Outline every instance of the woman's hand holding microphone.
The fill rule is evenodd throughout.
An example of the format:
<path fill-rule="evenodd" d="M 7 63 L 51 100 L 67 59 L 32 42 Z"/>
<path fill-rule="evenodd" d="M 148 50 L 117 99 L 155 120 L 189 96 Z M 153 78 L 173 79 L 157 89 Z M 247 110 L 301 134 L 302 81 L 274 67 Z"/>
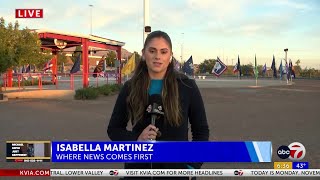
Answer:
<path fill-rule="evenodd" d="M 155 140 L 157 136 L 157 134 L 159 130 L 159 128 L 157 128 L 153 125 L 150 124 L 150 125 L 145 128 L 140 135 L 137 140 L 140 141 L 146 141 Z"/>

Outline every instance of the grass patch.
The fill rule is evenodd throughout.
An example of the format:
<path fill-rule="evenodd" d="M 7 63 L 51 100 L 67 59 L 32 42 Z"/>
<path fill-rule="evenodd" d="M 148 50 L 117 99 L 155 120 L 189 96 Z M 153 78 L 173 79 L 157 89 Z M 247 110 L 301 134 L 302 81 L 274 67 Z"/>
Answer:
<path fill-rule="evenodd" d="M 99 91 L 99 94 L 107 96 L 112 92 L 112 88 L 111 90 L 110 85 L 105 85 L 97 87 L 98 93 Z"/>
<path fill-rule="evenodd" d="M 20 86 L 38 86 L 39 84 L 38 79 L 34 79 L 32 83 L 32 80 L 28 80 L 20 81 Z M 42 81 L 42 85 L 52 85 L 54 84 L 50 81 Z M 18 87 L 19 85 L 17 81 L 13 81 L 13 82 L 12 86 L 14 87 Z"/>
<path fill-rule="evenodd" d="M 107 84 L 102 86 L 96 87 L 92 87 L 84 88 L 76 90 L 74 98 L 77 100 L 95 99 L 97 99 L 99 95 L 107 96 L 115 92 L 118 92 L 122 87 L 122 85 L 114 84 Z"/>
<path fill-rule="evenodd" d="M 74 99 L 75 98 L 77 100 L 95 99 L 99 96 L 99 92 L 97 88 L 92 87 L 88 87 L 88 88 L 77 89 L 75 93 Z"/>

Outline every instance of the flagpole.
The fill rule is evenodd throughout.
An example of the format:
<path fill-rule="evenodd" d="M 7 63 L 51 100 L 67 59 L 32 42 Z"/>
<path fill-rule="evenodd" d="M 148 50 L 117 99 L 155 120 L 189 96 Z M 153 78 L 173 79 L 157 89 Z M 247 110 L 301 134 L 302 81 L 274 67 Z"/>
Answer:
<path fill-rule="evenodd" d="M 280 73 L 280 81 L 282 81 L 282 68 L 283 70 L 282 65 L 282 60 L 281 58 L 280 67 L 280 71 L 279 69 Z"/>
<path fill-rule="evenodd" d="M 241 77 L 241 67 L 239 55 L 238 53 L 238 60 L 237 64 L 238 74 L 238 78 L 240 81 Z M 238 67 L 239 67 L 239 68 L 238 69 Z"/>
<path fill-rule="evenodd" d="M 258 71 L 257 67 L 256 54 L 255 56 L 255 71 L 256 83 L 256 88 L 257 86 L 258 81 L 257 83 L 258 76 Z"/>
<path fill-rule="evenodd" d="M 284 48 L 285 54 L 285 59 L 286 71 L 286 75 L 287 77 L 286 76 L 287 81 L 287 85 L 289 83 L 288 74 L 288 69 L 287 56 L 288 48 L 286 48 L 285 50 Z"/>
<path fill-rule="evenodd" d="M 149 18 L 149 12 L 150 14 L 149 5 L 150 4 L 149 0 L 144 0 L 144 20 L 143 35 L 143 46 L 145 41 L 145 40 L 147 36 L 151 31 L 151 28 Z"/>

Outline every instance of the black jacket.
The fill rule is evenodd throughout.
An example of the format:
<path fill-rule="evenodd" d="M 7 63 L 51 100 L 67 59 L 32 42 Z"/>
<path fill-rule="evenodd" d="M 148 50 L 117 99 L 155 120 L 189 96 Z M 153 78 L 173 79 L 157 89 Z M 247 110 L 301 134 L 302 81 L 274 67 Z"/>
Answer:
<path fill-rule="evenodd" d="M 161 137 L 157 138 L 157 141 L 188 141 L 188 124 L 191 123 L 192 141 L 208 141 L 209 135 L 209 130 L 204 105 L 200 92 L 194 80 L 190 79 L 184 75 L 179 75 L 178 81 L 179 93 L 179 97 L 181 105 L 183 117 L 183 121 L 179 127 L 174 127 L 160 119 L 156 121 L 156 125 L 162 133 Z M 133 128 L 131 132 L 127 130 L 128 117 L 126 99 L 129 93 L 128 83 L 131 81 L 127 81 L 124 85 L 119 94 L 107 130 L 109 136 L 112 141 L 136 141 L 141 133 L 150 123 L 150 117 L 145 116 L 144 120 L 140 121 Z M 150 163 L 126 163 L 124 168 L 128 169 L 186 169 L 188 168 L 186 163 L 152 163 L 152 168 Z M 202 163 L 190 163 L 187 164 L 195 168 L 201 168 Z M 167 153 L 171 153 L 169 149 Z"/>

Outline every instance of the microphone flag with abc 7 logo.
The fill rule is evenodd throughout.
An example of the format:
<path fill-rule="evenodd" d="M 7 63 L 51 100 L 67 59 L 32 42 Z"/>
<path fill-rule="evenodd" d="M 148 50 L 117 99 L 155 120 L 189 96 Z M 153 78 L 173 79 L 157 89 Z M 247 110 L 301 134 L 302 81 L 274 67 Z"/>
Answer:
<path fill-rule="evenodd" d="M 277 151 L 277 155 L 282 159 L 286 159 L 289 158 L 291 160 L 296 161 L 301 160 L 305 157 L 306 151 L 304 145 L 298 142 L 294 142 L 287 146 L 283 145 L 279 147 Z"/>

